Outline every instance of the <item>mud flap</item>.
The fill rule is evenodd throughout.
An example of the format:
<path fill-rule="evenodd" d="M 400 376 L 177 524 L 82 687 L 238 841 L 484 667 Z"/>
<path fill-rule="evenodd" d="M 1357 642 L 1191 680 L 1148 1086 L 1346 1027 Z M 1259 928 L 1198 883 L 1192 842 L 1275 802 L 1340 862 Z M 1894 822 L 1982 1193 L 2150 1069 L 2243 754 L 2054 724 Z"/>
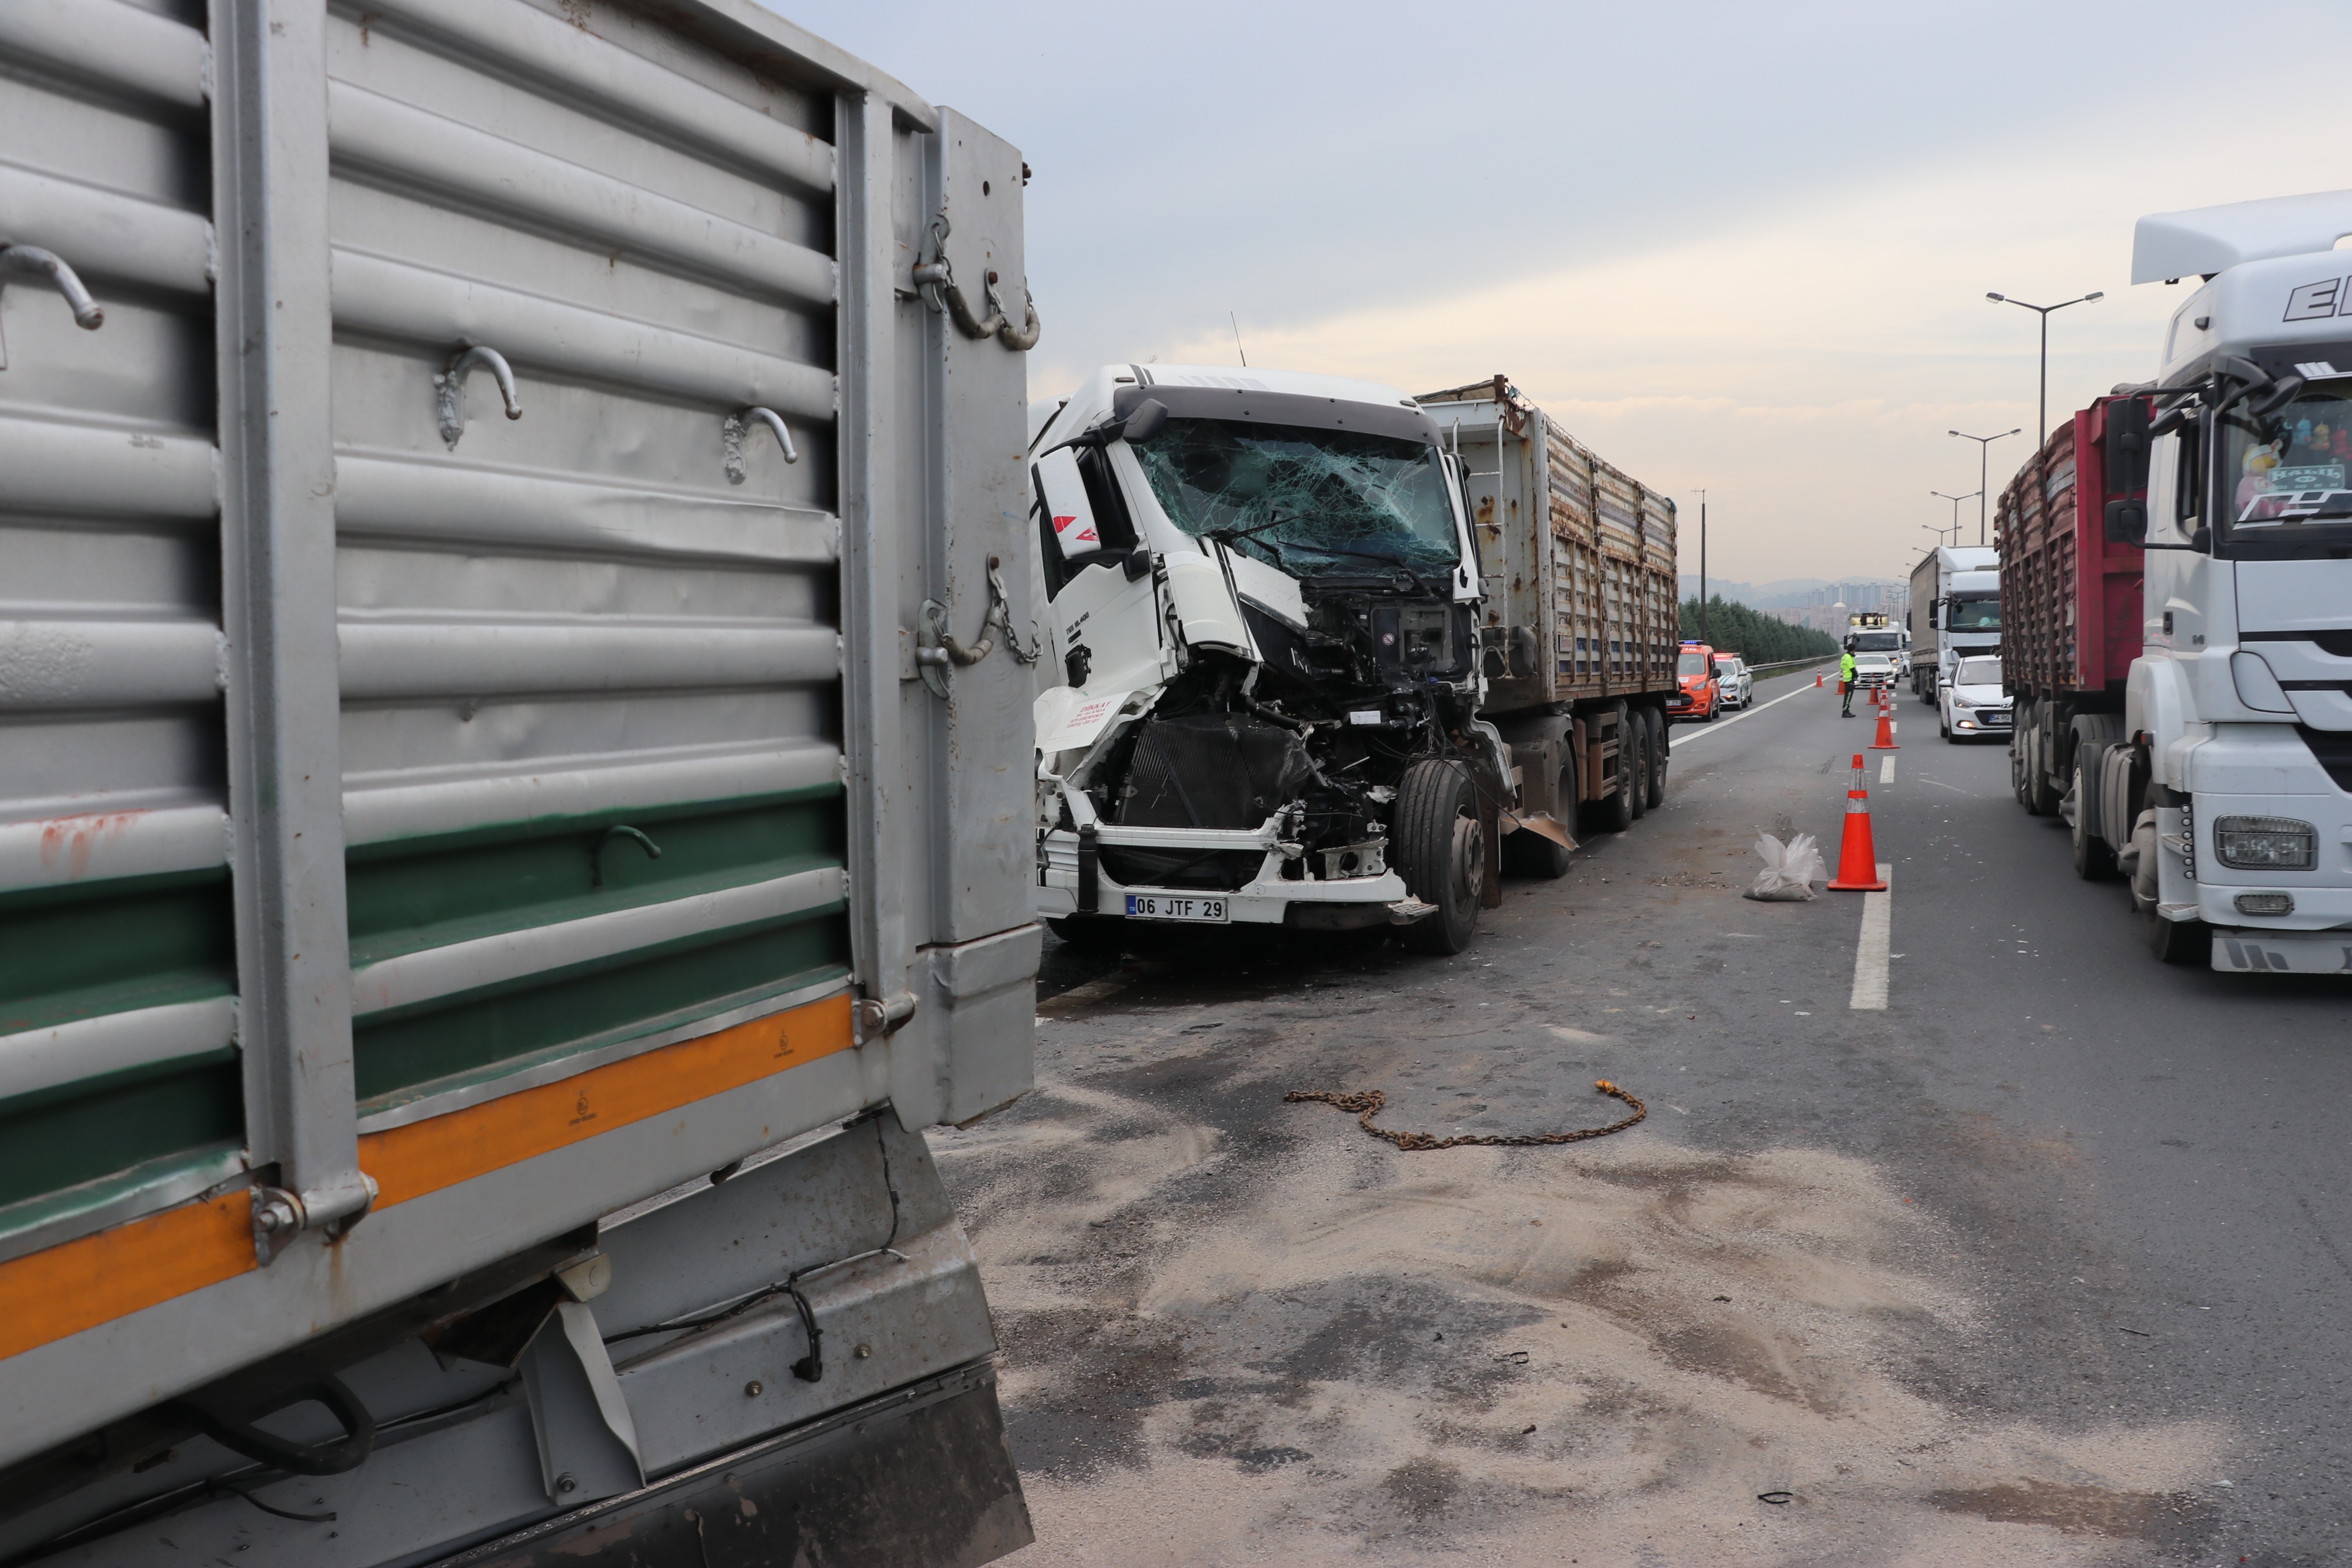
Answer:
<path fill-rule="evenodd" d="M 707 1461 L 654 1486 L 584 1507 L 440 1560 L 441 1568 L 693 1568 L 747 1563 L 852 1563 L 875 1568 L 963 1568 L 994 1560 L 1032 1542 L 1034 1533 L 1003 1432 L 992 1363 L 982 1359 Z"/>

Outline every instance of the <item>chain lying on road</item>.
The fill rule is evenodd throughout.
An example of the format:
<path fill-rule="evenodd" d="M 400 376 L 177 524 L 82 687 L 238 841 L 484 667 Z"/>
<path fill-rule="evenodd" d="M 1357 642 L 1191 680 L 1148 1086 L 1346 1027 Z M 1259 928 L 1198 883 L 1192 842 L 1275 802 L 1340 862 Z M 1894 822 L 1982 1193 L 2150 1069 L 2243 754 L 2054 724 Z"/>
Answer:
<path fill-rule="evenodd" d="M 1544 1134 L 1465 1134 L 1441 1138 L 1430 1133 L 1390 1130 L 1374 1125 L 1374 1119 L 1386 1105 L 1385 1092 L 1378 1089 L 1357 1092 L 1295 1090 L 1285 1094 L 1286 1103 L 1319 1102 L 1359 1115 L 1359 1124 L 1367 1133 L 1390 1142 L 1403 1152 L 1423 1152 L 1468 1145 L 1493 1146 L 1532 1146 L 1561 1144 L 1605 1136 L 1628 1129 L 1646 1119 L 1646 1107 L 1641 1100 L 1607 1079 L 1596 1080 L 1595 1089 L 1632 1107 L 1633 1115 L 1605 1126 Z"/>

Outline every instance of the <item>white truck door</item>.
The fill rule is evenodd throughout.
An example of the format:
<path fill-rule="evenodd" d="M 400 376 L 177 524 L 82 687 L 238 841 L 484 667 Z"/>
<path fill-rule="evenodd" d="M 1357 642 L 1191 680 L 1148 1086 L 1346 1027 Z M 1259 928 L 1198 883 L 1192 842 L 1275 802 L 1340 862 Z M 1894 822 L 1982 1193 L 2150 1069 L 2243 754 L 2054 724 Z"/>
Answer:
<path fill-rule="evenodd" d="M 1064 449 L 1042 458 L 1032 470 L 1045 526 L 1041 531 L 1041 547 L 1055 552 L 1046 561 L 1055 653 L 1068 685 L 1095 692 L 1126 691 L 1160 680 L 1163 653 L 1153 572 L 1130 575 L 1130 567 L 1147 562 L 1105 466 L 1088 474 L 1086 464 L 1100 464 L 1099 453 Z"/>

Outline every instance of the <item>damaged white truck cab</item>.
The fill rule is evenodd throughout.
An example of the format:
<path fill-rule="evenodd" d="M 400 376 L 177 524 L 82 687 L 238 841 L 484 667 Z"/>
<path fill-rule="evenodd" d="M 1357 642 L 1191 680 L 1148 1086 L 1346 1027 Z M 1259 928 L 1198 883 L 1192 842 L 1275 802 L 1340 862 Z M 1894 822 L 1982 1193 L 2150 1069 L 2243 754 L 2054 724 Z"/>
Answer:
<path fill-rule="evenodd" d="M 1032 444 L 1034 566 L 1051 651 L 1039 664 L 1036 908 L 1058 934 L 1077 942 L 1110 935 L 1124 920 L 1254 922 L 1326 931 L 1406 923 L 1417 946 L 1458 952 L 1472 937 L 1510 790 L 1508 756 L 1496 730 L 1475 716 L 1483 691 L 1476 612 L 1482 587 L 1456 461 L 1430 416 L 1397 388 L 1298 373 L 1155 365 L 1103 367 L 1046 422 Z"/>

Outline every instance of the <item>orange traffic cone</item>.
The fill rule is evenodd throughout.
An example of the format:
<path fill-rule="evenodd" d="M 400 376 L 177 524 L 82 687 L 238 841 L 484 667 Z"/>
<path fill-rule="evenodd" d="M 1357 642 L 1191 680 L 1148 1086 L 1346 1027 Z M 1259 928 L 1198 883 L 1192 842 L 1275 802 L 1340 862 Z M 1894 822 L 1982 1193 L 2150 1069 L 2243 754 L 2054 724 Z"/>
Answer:
<path fill-rule="evenodd" d="M 1892 707 L 1883 688 L 1878 695 L 1878 725 L 1876 737 L 1869 750 L 1891 750 L 1899 749 L 1892 735 Z"/>
<path fill-rule="evenodd" d="M 1864 785 L 1864 757 L 1856 752 L 1853 759 L 1837 877 L 1826 885 L 1830 890 L 1885 891 L 1887 884 L 1878 879 L 1872 826 L 1866 805 L 1867 792 Z"/>
<path fill-rule="evenodd" d="M 1824 686 L 1826 674 L 1825 670 L 1817 670 L 1816 686 L 1817 690 Z"/>

